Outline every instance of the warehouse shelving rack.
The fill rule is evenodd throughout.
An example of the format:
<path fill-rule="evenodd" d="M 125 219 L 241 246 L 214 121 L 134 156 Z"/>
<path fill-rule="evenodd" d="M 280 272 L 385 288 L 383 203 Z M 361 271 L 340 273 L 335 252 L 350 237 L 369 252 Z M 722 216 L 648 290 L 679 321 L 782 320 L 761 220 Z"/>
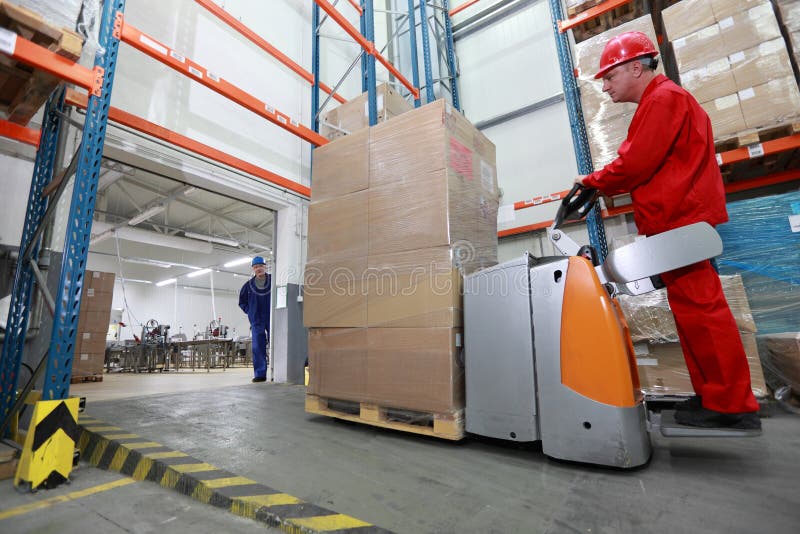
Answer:
<path fill-rule="evenodd" d="M 318 133 L 322 113 L 331 99 L 330 94 L 321 104 L 319 98 L 320 58 L 322 27 L 329 18 L 335 21 L 362 49 L 334 86 L 334 92 L 360 63 L 362 93 L 367 93 L 369 125 L 377 124 L 376 61 L 385 67 L 418 108 L 423 102 L 421 93 L 424 88 L 425 103 L 432 102 L 436 97 L 434 87 L 437 82 L 442 85 L 452 104 L 457 110 L 461 110 L 457 79 L 457 68 L 454 50 L 452 27 L 450 19 L 449 0 L 408 0 L 406 10 L 397 9 L 385 12 L 390 16 L 392 29 L 386 45 L 379 50 L 375 44 L 374 24 L 376 11 L 372 0 L 362 0 L 358 3 L 350 0 L 350 5 L 359 13 L 359 26 L 357 30 L 328 0 L 313 0 L 312 11 L 312 68 L 314 83 L 312 91 L 312 128 Z M 408 37 L 410 80 L 382 54 L 387 47 L 406 33 Z M 420 86 L 418 34 L 422 43 L 422 56 L 424 85 Z M 447 75 L 434 79 L 433 64 L 434 57 L 438 62 L 439 72 L 446 71 Z M 433 43 L 430 34 L 432 30 L 434 34 Z"/>
<path fill-rule="evenodd" d="M 125 22 L 124 15 L 125 0 L 105 0 L 99 34 L 100 49 L 93 69 L 88 69 L 6 30 L 0 51 L 15 60 L 87 90 L 88 94 L 61 87 L 49 98 L 40 132 L 4 121 L 0 122 L 0 134 L 38 147 L 13 289 L 4 345 L 0 362 L 0 436 L 4 433 L 26 394 L 44 372 L 43 400 L 65 399 L 69 392 L 76 333 L 106 128 L 109 120 L 253 175 L 303 199 L 310 198 L 310 188 L 111 106 L 110 102 L 119 45 L 122 41 L 315 146 L 327 143 L 326 139 L 288 115 L 245 92 L 216 74 Z M 52 218 L 59 199 L 75 173 L 57 296 L 50 295 L 37 264 L 45 226 Z M 18 381 L 34 283 L 39 287 L 54 316 L 50 344 L 33 376 L 19 392 Z M 68 123 L 74 122 L 63 113 L 67 105 L 85 108 L 82 141 L 69 166 L 55 175 Z M 234 28 L 308 81 L 311 75 L 264 41 L 260 43 L 247 28 L 237 23 Z M 230 25 L 219 8 L 207 1 L 196 1 Z"/>

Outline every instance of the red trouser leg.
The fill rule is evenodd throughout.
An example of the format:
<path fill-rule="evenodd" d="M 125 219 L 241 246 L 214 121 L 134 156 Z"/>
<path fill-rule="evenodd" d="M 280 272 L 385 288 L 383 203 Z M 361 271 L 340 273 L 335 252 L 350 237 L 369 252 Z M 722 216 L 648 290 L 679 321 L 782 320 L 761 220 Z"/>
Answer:
<path fill-rule="evenodd" d="M 752 391 L 748 364 L 737 326 L 723 293 L 720 280 L 709 261 L 705 261 L 660 275 L 667 288 L 668 300 L 676 322 L 679 337 L 693 385 L 697 394 L 702 396 L 704 408 L 726 413 L 754 412 L 759 408 Z"/>

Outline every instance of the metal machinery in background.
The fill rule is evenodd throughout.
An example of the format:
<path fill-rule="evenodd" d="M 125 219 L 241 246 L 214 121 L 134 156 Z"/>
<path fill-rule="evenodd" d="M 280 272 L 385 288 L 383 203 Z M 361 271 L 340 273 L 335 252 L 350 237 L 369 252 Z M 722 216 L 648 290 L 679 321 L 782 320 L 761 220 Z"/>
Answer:
<path fill-rule="evenodd" d="M 318 132 L 322 113 L 335 92 L 358 64 L 360 64 L 362 92 L 368 93 L 368 112 L 370 125 L 376 125 L 378 116 L 376 90 L 376 60 L 382 63 L 390 72 L 390 82 L 397 86 L 401 94 L 413 101 L 415 108 L 439 98 L 447 98 L 456 109 L 461 110 L 457 79 L 457 67 L 453 44 L 452 25 L 450 19 L 449 0 L 408 1 L 402 0 L 392 0 L 390 10 L 375 10 L 372 0 L 363 0 L 359 3 L 350 2 L 359 14 L 359 30 L 354 27 L 326 0 L 315 0 L 312 9 L 312 63 L 313 81 L 311 114 L 313 131 Z M 320 41 L 323 36 L 321 29 L 328 18 L 334 19 L 349 36 L 362 48 L 328 96 L 321 104 L 319 99 L 320 83 Z M 379 50 L 375 44 L 374 17 L 376 12 L 388 13 L 388 42 Z M 394 65 L 400 65 L 402 70 L 410 70 L 412 80 L 408 80 Z M 423 65 L 424 85 L 420 85 L 419 60 Z M 382 54 L 387 50 L 393 62 L 389 62 Z M 422 50 L 418 50 L 418 42 L 422 43 Z M 424 88 L 424 103 L 421 93 Z M 321 18 L 320 10 L 326 14 Z"/>

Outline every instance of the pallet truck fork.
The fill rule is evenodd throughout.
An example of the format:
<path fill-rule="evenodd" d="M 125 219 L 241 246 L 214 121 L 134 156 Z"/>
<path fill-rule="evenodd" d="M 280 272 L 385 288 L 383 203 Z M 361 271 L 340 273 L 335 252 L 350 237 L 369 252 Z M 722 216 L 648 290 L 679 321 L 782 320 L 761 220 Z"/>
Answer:
<path fill-rule="evenodd" d="M 596 203 L 596 191 L 576 185 L 564 200 L 547 235 L 562 256 L 537 258 L 526 252 L 523 256 L 464 277 L 464 296 L 466 403 L 466 431 L 479 435 L 520 442 L 541 441 L 544 454 L 554 458 L 630 469 L 647 463 L 652 453 L 650 431 L 670 437 L 746 437 L 760 435 L 760 431 L 686 427 L 675 423 L 670 412 L 658 413 L 648 411 L 640 385 L 630 334 L 616 297 L 620 293 L 637 295 L 658 289 L 657 274 L 718 256 L 722 251 L 721 238 L 706 222 L 693 224 L 640 240 L 612 251 L 600 265 L 592 248 L 579 246 L 559 229 L 564 222 L 584 218 Z"/>

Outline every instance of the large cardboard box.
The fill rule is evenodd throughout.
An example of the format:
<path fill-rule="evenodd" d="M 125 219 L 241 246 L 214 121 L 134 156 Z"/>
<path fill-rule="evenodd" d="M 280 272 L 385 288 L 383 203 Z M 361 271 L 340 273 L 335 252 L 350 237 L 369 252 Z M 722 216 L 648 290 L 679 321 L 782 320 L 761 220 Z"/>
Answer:
<path fill-rule="evenodd" d="M 769 4 L 769 0 L 709 0 L 716 21 L 720 22 L 739 13 L 747 11 L 755 7 L 758 7 L 766 3 Z M 788 0 L 793 2 L 797 0 Z"/>
<path fill-rule="evenodd" d="M 644 392 L 649 395 L 662 396 L 687 396 L 695 393 L 691 383 L 680 343 L 648 343 L 646 352 L 642 351 L 637 352 L 637 360 L 641 386 Z M 758 398 L 765 398 L 768 394 L 754 333 L 740 333 L 749 365 L 751 378 L 751 385 L 754 395 Z"/>
<path fill-rule="evenodd" d="M 462 274 L 454 267 L 451 248 L 444 246 L 373 256 L 369 257 L 368 272 L 366 278 L 368 293 L 367 301 L 368 327 L 453 327 L 462 325 Z"/>
<path fill-rule="evenodd" d="M 723 47 L 719 24 L 712 24 L 693 33 L 672 41 L 672 45 L 678 69 L 680 73 L 704 67 L 716 60 L 727 56 L 730 52 L 737 52 Z"/>
<path fill-rule="evenodd" d="M 320 130 L 321 135 L 329 139 L 336 139 L 358 131 L 369 126 L 368 92 L 366 92 L 343 104 L 325 114 Z M 407 101 L 394 89 L 387 82 L 376 86 L 377 121 L 381 123 L 413 109 L 413 105 Z"/>
<path fill-rule="evenodd" d="M 84 278 L 84 287 L 93 289 L 97 292 L 114 292 L 115 273 L 86 270 Z"/>
<path fill-rule="evenodd" d="M 437 413 L 449 413 L 462 409 L 464 405 L 464 372 L 462 360 L 459 356 L 462 349 L 463 334 L 461 329 L 447 328 L 369 328 L 368 333 L 368 389 L 373 401 L 387 407 Z"/>
<path fill-rule="evenodd" d="M 309 332 L 308 346 L 309 366 L 309 382 L 307 388 L 308 393 L 330 398 L 359 402 L 365 401 L 369 398 L 367 394 L 367 328 L 311 328 Z"/>
<path fill-rule="evenodd" d="M 770 82 L 739 91 L 738 95 L 745 122 L 748 128 L 756 128 L 766 126 L 799 116 L 800 112 L 800 92 L 793 76 L 769 81 Z"/>
<path fill-rule="evenodd" d="M 780 16 L 781 21 L 788 33 L 800 31 L 800 3 L 796 0 L 774 0 Z"/>
<path fill-rule="evenodd" d="M 720 34 L 724 49 L 728 54 L 752 48 L 760 43 L 782 37 L 773 6 L 769 0 L 764 0 L 763 2 L 745 11 L 741 11 L 719 21 Z"/>
<path fill-rule="evenodd" d="M 382 407 L 436 413 L 447 413 L 462 409 L 464 404 L 463 368 L 459 354 L 462 349 L 462 330 L 450 328 L 370 328 L 366 329 L 310 329 L 309 334 L 309 381 L 307 392 L 328 398 L 377 404 Z"/>
<path fill-rule="evenodd" d="M 367 288 L 366 284 L 367 258 L 365 256 L 356 258 L 332 258 L 312 260 L 307 263 L 304 275 L 304 326 L 309 327 L 365 327 L 367 323 Z"/>
<path fill-rule="evenodd" d="M 107 334 L 110 322 L 110 308 L 107 310 L 91 310 L 82 308 L 80 311 L 78 326 L 78 332 L 82 333 L 85 332 L 103 334 L 104 337 Z"/>
<path fill-rule="evenodd" d="M 740 104 L 738 94 L 733 94 L 713 100 L 709 102 L 701 103 L 701 105 L 709 116 L 715 138 L 740 132 L 747 128 Z"/>
<path fill-rule="evenodd" d="M 368 191 L 359 191 L 327 200 L 310 203 L 308 215 L 309 232 L 308 237 L 308 259 L 320 259 L 333 256 L 342 257 L 351 257 L 366 256 L 368 252 Z"/>
<path fill-rule="evenodd" d="M 446 169 L 468 181 L 476 180 L 497 199 L 498 192 L 496 179 L 495 146 L 462 115 L 445 101 L 441 99 L 416 109 L 394 119 L 371 128 L 370 145 L 370 188 L 425 180 L 435 171 Z"/>
<path fill-rule="evenodd" d="M 752 48 L 729 55 L 729 62 L 732 74 L 735 80 L 736 91 L 744 90 L 748 88 L 760 85 L 770 80 L 790 77 L 794 76 L 786 44 L 782 38 L 777 38 L 760 44 Z M 732 90 L 727 94 L 733 94 Z"/>
<path fill-rule="evenodd" d="M 668 40 L 673 41 L 714 24 L 716 20 L 713 13 L 711 0 L 682 0 L 665 9 L 661 13 Z M 726 0 L 731 3 L 735 3 L 737 0 L 732 1 Z"/>
<path fill-rule="evenodd" d="M 99 376 L 102 378 L 105 362 L 104 363 L 105 356 L 104 352 L 99 352 L 95 353 L 89 352 L 76 352 L 73 362 L 72 372 L 72 376 L 76 378 L 91 376 Z"/>
<path fill-rule="evenodd" d="M 706 102 L 738 92 L 738 90 L 728 57 L 725 57 L 710 63 L 706 66 L 680 73 L 680 84 L 696 98 L 698 102 Z"/>
<path fill-rule="evenodd" d="M 322 201 L 367 189 L 369 185 L 369 130 L 365 129 L 316 148 L 312 151 L 312 202 Z"/>

